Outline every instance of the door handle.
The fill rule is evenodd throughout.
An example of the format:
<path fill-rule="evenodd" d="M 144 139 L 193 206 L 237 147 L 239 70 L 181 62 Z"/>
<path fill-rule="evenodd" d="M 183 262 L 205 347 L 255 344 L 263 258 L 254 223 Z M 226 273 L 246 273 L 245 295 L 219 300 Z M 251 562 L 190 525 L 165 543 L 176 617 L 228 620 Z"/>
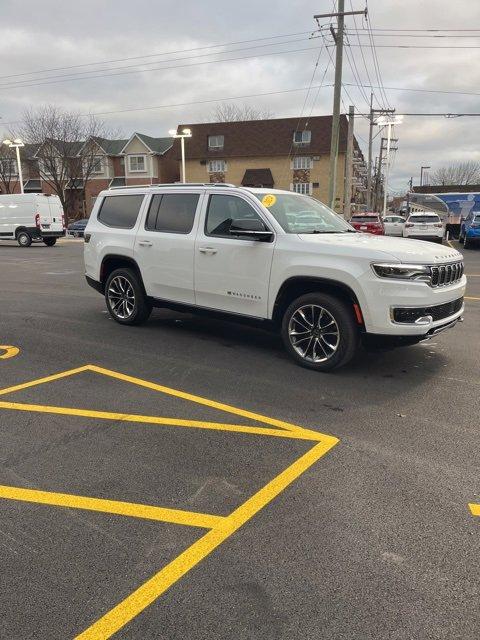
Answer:
<path fill-rule="evenodd" d="M 152 242 L 148 241 L 140 241 L 137 243 L 141 246 L 147 247 L 151 247 L 152 246 Z"/>
<path fill-rule="evenodd" d="M 200 247 L 199 250 L 199 252 L 207 255 L 213 255 L 217 253 L 217 250 L 213 248 L 209 247 Z"/>

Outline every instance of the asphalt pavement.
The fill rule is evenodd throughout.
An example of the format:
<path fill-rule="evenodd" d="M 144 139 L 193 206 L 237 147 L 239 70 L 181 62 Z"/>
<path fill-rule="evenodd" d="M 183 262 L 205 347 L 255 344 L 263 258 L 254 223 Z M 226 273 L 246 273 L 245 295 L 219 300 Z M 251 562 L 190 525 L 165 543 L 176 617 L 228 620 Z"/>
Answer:
<path fill-rule="evenodd" d="M 428 640 L 474 639 L 480 636 L 478 557 L 480 549 L 480 520 L 468 506 L 480 502 L 480 249 L 464 251 L 469 280 L 464 323 L 426 343 L 392 351 L 362 352 L 350 366 L 330 375 L 300 368 L 287 357 L 277 336 L 245 326 L 157 309 L 144 327 L 121 327 L 109 318 L 102 297 L 87 286 L 83 277 L 82 242 L 63 240 L 52 248 L 36 245 L 26 250 L 7 242 L 0 245 L 0 346 L 0 361 L 0 611 L 0 639 L 115 638 L 141 640 Z"/>

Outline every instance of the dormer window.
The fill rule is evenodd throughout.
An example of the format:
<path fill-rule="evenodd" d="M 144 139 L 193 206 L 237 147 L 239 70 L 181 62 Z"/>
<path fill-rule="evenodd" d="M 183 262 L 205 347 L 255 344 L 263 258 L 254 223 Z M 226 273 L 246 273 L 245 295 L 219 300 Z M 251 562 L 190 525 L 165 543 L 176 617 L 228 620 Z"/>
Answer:
<path fill-rule="evenodd" d="M 224 135 L 211 135 L 209 136 L 208 137 L 208 149 L 211 150 L 222 150 L 224 147 Z"/>
<path fill-rule="evenodd" d="M 311 140 L 311 131 L 309 130 L 303 130 L 301 131 L 295 131 L 293 135 L 293 140 L 294 144 L 302 145 L 306 145 L 310 144 Z"/>

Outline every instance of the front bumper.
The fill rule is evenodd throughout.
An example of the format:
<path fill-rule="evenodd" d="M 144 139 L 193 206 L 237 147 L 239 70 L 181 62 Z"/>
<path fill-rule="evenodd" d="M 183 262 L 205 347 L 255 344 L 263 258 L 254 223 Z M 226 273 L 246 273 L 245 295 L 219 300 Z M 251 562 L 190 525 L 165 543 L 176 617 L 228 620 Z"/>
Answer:
<path fill-rule="evenodd" d="M 446 316 L 435 318 L 437 314 L 428 312 L 412 318 L 412 322 L 396 322 L 392 310 L 401 308 L 426 310 L 444 305 L 452 304 L 464 297 L 467 281 L 465 275 L 455 284 L 439 287 L 431 287 L 427 284 L 422 282 L 381 279 L 372 274 L 367 273 L 361 280 L 365 300 L 360 303 L 365 322 L 365 329 L 368 334 L 414 337 L 426 336 L 431 331 L 457 320 L 463 315 L 465 305 L 455 307 L 455 311 Z M 416 322 L 420 316 L 421 322 Z"/>

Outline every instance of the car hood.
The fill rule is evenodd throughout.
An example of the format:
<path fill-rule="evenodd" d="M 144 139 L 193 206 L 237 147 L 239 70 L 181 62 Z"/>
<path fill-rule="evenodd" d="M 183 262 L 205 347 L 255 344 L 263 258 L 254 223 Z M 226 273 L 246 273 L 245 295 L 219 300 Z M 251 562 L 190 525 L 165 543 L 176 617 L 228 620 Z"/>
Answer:
<path fill-rule="evenodd" d="M 337 234 L 299 234 L 298 237 L 305 243 L 316 246 L 325 250 L 331 250 L 336 253 L 347 253 L 351 252 L 352 256 L 359 255 L 377 260 L 393 259 L 400 262 L 428 264 L 436 264 L 456 261 L 462 259 L 462 255 L 453 248 L 425 241 L 357 233 L 339 233 Z"/>

